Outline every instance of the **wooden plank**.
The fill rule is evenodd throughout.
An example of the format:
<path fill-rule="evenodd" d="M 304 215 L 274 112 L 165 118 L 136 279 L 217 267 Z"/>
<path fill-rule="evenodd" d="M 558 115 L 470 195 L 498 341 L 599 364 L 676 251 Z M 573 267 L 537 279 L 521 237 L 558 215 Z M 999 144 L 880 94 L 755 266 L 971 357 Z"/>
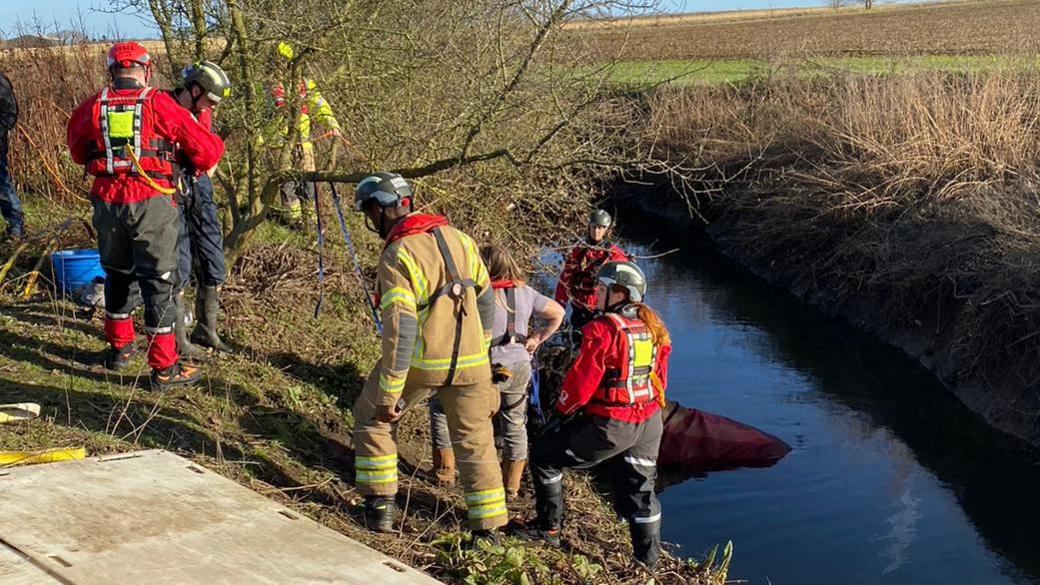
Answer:
<path fill-rule="evenodd" d="M 0 473 L 0 538 L 73 585 L 109 585 L 115 583 L 148 583 L 152 585 L 279 584 L 341 583 L 346 584 L 437 584 L 436 580 L 177 455 L 162 451 L 143 451 L 126 456 L 90 459 L 7 469 Z"/>

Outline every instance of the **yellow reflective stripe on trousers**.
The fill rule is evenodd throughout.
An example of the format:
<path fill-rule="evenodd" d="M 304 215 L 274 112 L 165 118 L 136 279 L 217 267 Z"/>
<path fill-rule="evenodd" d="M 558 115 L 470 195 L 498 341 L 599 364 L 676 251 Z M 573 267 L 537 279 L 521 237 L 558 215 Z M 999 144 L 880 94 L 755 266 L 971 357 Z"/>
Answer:
<path fill-rule="evenodd" d="M 496 499 L 504 499 L 505 493 L 504 488 L 493 488 L 490 489 L 466 493 L 464 497 L 467 504 L 477 504 Z"/>
<path fill-rule="evenodd" d="M 382 295 L 380 305 L 380 310 L 384 311 L 390 306 L 395 303 L 399 303 L 414 310 L 416 307 L 416 300 L 412 292 L 400 287 L 396 287 L 391 289 Z"/>
<path fill-rule="evenodd" d="M 445 371 L 450 369 L 452 360 L 450 358 L 432 359 L 416 358 L 412 360 L 412 367 L 428 371 Z M 461 369 L 483 365 L 489 363 L 489 358 L 486 350 L 482 352 L 465 356 L 460 356 L 456 364 L 456 369 Z"/>
<path fill-rule="evenodd" d="M 356 483 L 376 484 L 381 483 L 389 483 L 397 481 L 397 454 L 385 455 L 368 457 L 362 456 L 356 457 L 355 462 L 355 477 Z"/>
<path fill-rule="evenodd" d="M 398 473 L 396 467 L 394 469 L 378 471 L 369 471 L 357 469 L 355 478 L 357 483 L 388 483 L 397 481 Z"/>
<path fill-rule="evenodd" d="M 482 519 L 507 514 L 507 510 L 505 502 L 505 493 L 503 488 L 495 488 L 489 490 L 467 493 L 465 499 L 468 508 L 467 513 L 469 518 L 474 519 Z"/>
<path fill-rule="evenodd" d="M 355 467 L 363 469 L 383 469 L 391 467 L 396 467 L 397 463 L 397 454 L 390 454 L 389 455 L 373 456 L 369 457 L 363 456 L 356 457 L 355 462 Z"/>
<path fill-rule="evenodd" d="M 393 394 L 402 392 L 405 385 L 405 378 L 395 379 L 389 377 L 382 373 L 380 373 L 379 380 L 379 387 L 382 391 Z"/>

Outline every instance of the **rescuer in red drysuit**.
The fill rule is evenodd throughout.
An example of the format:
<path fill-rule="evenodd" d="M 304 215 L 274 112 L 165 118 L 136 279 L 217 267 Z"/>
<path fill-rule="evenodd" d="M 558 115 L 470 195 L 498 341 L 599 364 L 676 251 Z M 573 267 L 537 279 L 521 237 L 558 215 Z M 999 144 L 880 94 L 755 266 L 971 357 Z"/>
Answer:
<path fill-rule="evenodd" d="M 661 508 L 654 491 L 657 459 L 662 435 L 661 403 L 667 380 L 667 363 L 671 349 L 669 335 L 658 314 L 642 303 L 646 288 L 645 276 L 633 262 L 607 262 L 598 273 L 598 314 L 582 329 L 582 342 L 578 356 L 567 373 L 555 408 L 560 418 L 573 417 L 550 427 L 535 443 L 531 453 L 531 467 L 534 480 L 537 516 L 533 523 L 519 534 L 557 544 L 563 520 L 563 468 L 594 469 L 613 479 L 614 506 L 619 516 L 628 521 L 635 559 L 653 569 L 660 553 Z"/>
<path fill-rule="evenodd" d="M 573 247 L 566 259 L 553 299 L 565 307 L 569 299 L 571 306 L 570 323 L 574 329 L 579 330 L 595 315 L 596 293 L 596 276 L 601 267 L 608 262 L 617 262 L 630 260 L 624 251 L 616 245 L 607 241 L 613 222 L 609 213 L 603 210 L 596 210 L 590 213 L 587 239 Z"/>
<path fill-rule="evenodd" d="M 177 155 L 183 155 L 202 173 L 216 165 L 225 149 L 220 138 L 208 130 L 166 93 L 149 87 L 153 61 L 143 46 L 132 41 L 114 44 L 107 57 L 111 83 L 80 105 L 73 113 L 67 125 L 67 141 L 73 161 L 86 166 L 86 173 L 95 177 L 91 191 L 94 226 L 98 235 L 98 247 L 105 274 L 105 336 L 110 346 L 105 357 L 106 366 L 115 371 L 126 367 L 135 350 L 135 335 L 131 317 L 135 295 L 130 294 L 134 284 L 138 284 L 145 308 L 145 332 L 148 343 L 147 360 L 152 369 L 151 384 L 157 389 L 194 384 L 200 378 L 197 367 L 179 363 L 173 327 L 175 316 L 172 295 L 178 280 L 178 253 L 179 214 L 172 197 L 178 180 Z"/>

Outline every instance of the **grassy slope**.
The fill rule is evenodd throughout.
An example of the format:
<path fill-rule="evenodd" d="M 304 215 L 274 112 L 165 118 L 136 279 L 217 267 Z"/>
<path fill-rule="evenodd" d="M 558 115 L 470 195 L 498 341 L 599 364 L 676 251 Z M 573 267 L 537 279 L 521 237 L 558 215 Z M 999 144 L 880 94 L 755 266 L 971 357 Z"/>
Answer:
<path fill-rule="evenodd" d="M 104 348 L 100 315 L 84 319 L 68 301 L 56 301 L 45 286 L 28 301 L 13 300 L 41 249 L 35 243 L 0 290 L 0 403 L 32 401 L 42 403 L 42 417 L 29 423 L 0 426 L 0 450 L 46 448 L 85 445 L 90 456 L 152 447 L 174 450 L 265 495 L 273 497 L 356 539 L 453 583 L 475 574 L 474 582 L 520 583 L 522 573 L 539 583 L 624 583 L 646 578 L 628 564 L 627 530 L 616 522 L 606 502 L 593 494 L 586 478 L 570 478 L 570 524 L 566 554 L 509 540 L 505 547 L 463 553 L 458 550 L 460 523 L 465 517 L 459 490 L 445 490 L 428 482 L 422 470 L 430 464 L 424 408 L 408 414 L 399 433 L 403 462 L 402 503 L 407 509 L 401 535 L 384 536 L 366 532 L 352 514 L 359 497 L 354 490 L 349 408 L 378 352 L 378 343 L 345 252 L 334 231 L 328 231 L 326 298 L 321 319 L 314 320 L 316 255 L 309 237 L 269 224 L 235 268 L 224 292 L 231 342 L 243 349 L 238 355 L 206 363 L 200 388 L 157 394 L 147 389 L 147 365 L 137 356 L 127 376 L 112 375 L 95 363 L 94 356 Z M 28 210 L 31 226 L 38 230 L 70 214 L 83 215 L 84 209 L 41 208 L 30 196 Z M 670 558 L 665 564 L 689 583 L 709 582 L 704 571 Z M 62 247 L 89 245 L 86 235 L 70 231 Z M 371 259 L 379 245 L 372 237 L 362 236 L 364 252 Z M 528 494 L 513 514 L 526 514 L 532 505 Z M 0 244 L 0 257 L 8 258 L 11 248 Z M 355 237 L 365 231 L 355 223 Z"/>

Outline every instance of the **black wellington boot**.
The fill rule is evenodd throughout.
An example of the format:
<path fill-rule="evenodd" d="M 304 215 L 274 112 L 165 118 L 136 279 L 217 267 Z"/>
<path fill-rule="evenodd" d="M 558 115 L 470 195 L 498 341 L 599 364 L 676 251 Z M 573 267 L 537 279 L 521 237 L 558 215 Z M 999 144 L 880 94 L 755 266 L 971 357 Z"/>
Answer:
<path fill-rule="evenodd" d="M 185 322 L 184 299 L 184 294 L 182 290 L 174 296 L 175 319 L 174 328 L 178 355 L 192 360 L 203 361 L 207 359 L 209 355 L 205 350 L 192 344 L 188 339 L 187 326 Z"/>
<path fill-rule="evenodd" d="M 197 324 L 191 336 L 192 341 L 200 345 L 212 348 L 217 351 L 225 353 L 232 353 L 233 349 L 222 341 L 217 332 L 217 323 L 219 315 L 219 294 L 216 286 L 207 286 L 198 288 L 196 307 L 196 314 Z"/>

